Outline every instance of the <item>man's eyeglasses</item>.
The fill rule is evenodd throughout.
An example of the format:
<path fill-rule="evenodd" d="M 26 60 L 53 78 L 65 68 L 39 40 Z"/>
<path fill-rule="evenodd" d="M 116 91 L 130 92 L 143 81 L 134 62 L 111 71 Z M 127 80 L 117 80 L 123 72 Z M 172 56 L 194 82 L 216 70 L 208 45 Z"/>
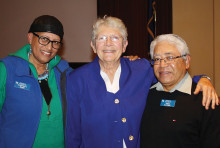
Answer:
<path fill-rule="evenodd" d="M 154 65 L 159 65 L 163 59 L 166 64 L 170 64 L 176 61 L 175 60 L 175 59 L 184 57 L 185 56 L 187 55 L 183 55 L 181 56 L 175 56 L 177 57 L 170 56 L 163 58 L 153 58 L 155 59 L 151 60 L 151 64 Z"/>
<path fill-rule="evenodd" d="M 97 43 L 98 42 L 106 42 L 109 37 L 111 41 L 114 42 L 119 42 L 121 37 L 116 35 L 107 36 L 103 35 L 99 36 L 96 38 Z"/>
<path fill-rule="evenodd" d="M 42 45 L 46 46 L 47 45 L 51 42 L 52 43 L 52 47 L 55 49 L 60 49 L 62 47 L 62 43 L 57 41 L 52 41 L 46 37 L 42 36 L 40 36 L 37 34 L 33 32 L 32 32 L 37 38 L 38 36 L 38 42 Z"/>

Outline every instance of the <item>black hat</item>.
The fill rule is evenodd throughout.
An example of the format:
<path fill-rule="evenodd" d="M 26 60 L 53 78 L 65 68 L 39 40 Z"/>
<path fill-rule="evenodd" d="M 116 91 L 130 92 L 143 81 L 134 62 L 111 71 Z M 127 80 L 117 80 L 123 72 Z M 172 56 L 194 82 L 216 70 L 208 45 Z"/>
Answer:
<path fill-rule="evenodd" d="M 63 25 L 62 24 L 56 17 L 48 15 L 44 15 L 37 17 L 33 22 L 30 27 L 29 32 L 46 32 L 53 33 L 59 36 L 61 40 L 62 41 L 64 33 L 63 29 Z"/>

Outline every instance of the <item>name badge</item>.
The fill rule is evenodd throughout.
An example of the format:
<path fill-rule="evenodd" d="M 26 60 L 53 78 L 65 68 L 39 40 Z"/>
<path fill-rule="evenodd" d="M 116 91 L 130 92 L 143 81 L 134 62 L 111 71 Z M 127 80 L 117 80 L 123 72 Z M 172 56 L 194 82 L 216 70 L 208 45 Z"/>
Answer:
<path fill-rule="evenodd" d="M 15 81 L 14 87 L 26 90 L 28 90 L 29 92 L 30 88 L 30 84 L 23 83 L 21 82 Z"/>
<path fill-rule="evenodd" d="M 171 107 L 175 107 L 175 104 L 176 100 L 168 100 L 162 99 L 160 105 L 160 106 Z"/>

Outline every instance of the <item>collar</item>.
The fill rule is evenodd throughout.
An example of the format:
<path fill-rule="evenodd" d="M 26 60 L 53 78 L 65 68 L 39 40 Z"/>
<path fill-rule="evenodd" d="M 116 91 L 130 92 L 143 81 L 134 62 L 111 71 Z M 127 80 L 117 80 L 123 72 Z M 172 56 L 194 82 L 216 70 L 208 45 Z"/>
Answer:
<path fill-rule="evenodd" d="M 186 93 L 190 95 L 191 95 L 192 79 L 188 72 L 187 72 L 184 77 L 174 88 L 169 91 L 170 92 L 175 92 L 173 91 L 177 90 L 181 92 Z M 164 91 L 162 84 L 159 82 L 156 83 L 156 84 L 151 87 L 151 89 L 156 88 L 157 91 Z"/>
<path fill-rule="evenodd" d="M 28 54 L 30 50 L 31 46 L 32 45 L 28 44 L 24 46 L 20 49 L 14 53 L 10 53 L 9 56 L 15 56 L 21 58 L 30 63 L 29 60 Z M 49 68 L 51 69 L 55 66 L 60 62 L 61 58 L 60 56 L 56 55 L 49 63 Z"/>
<path fill-rule="evenodd" d="M 99 63 L 99 59 L 98 56 L 93 60 L 94 61 L 88 64 L 89 75 L 91 76 L 90 80 L 95 82 L 94 83 L 94 84 L 101 85 L 105 86 L 105 83 L 103 79 L 100 74 L 100 70 L 101 70 Z M 127 58 L 125 58 L 121 57 L 120 60 L 121 69 L 121 73 L 119 83 L 119 88 L 122 88 L 127 85 L 127 80 L 130 78 L 131 72 L 130 64 L 128 64 L 132 62 Z M 103 91 L 106 91 L 107 90 L 106 87 L 103 87 Z"/>
<path fill-rule="evenodd" d="M 120 89 L 119 87 L 119 83 L 121 72 L 121 65 L 120 63 L 116 71 L 113 79 L 113 83 L 111 83 L 109 78 L 108 76 L 104 71 L 100 70 L 100 73 L 106 85 L 107 91 L 110 92 L 115 93 Z"/>

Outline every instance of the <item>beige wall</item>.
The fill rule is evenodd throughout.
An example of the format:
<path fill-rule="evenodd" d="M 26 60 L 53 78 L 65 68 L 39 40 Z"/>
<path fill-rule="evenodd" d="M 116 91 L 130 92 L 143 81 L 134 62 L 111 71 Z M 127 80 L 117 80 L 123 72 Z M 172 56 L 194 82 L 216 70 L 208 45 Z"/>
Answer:
<path fill-rule="evenodd" d="M 190 49 L 192 59 L 191 64 L 190 73 L 191 75 L 206 74 L 212 78 L 215 87 L 219 95 L 220 93 L 220 53 L 219 48 L 220 50 L 220 10 L 217 8 L 220 8 L 220 0 L 186 0 L 182 1 L 178 0 L 173 0 L 173 33 L 177 34 L 184 38 L 188 45 Z"/>
<path fill-rule="evenodd" d="M 0 27 L 0 39 L 1 43 L 0 54 L 0 58 L 7 56 L 8 54 L 16 51 L 24 45 L 27 44 L 27 33 L 30 26 L 34 19 L 38 16 L 45 14 L 54 15 L 63 23 L 64 27 L 64 40 L 65 46 L 61 53 L 62 57 L 67 60 L 71 62 L 88 62 L 92 60 L 91 58 L 92 52 L 90 46 L 91 28 L 93 23 L 97 16 L 97 4 L 96 0 L 67 0 L 63 1 L 57 0 L 50 1 L 40 0 L 35 1 L 31 0 L 10 0 L 6 1 L 1 1 L 0 10 L 0 16 L 1 20 Z"/>
<path fill-rule="evenodd" d="M 220 1 L 218 0 L 214 0 L 214 74 L 215 86 L 217 90 L 219 95 L 220 95 L 220 8 L 219 10 L 220 6 Z"/>
<path fill-rule="evenodd" d="M 66 0 L 62 2 L 58 0 L 48 1 L 39 0 L 37 1 L 15 0 L 13 1 L 2 1 L 0 7 L 0 16 L 1 20 L 0 27 L 1 34 L 0 35 L 1 46 L 0 51 L 0 58 L 4 57 L 9 53 L 15 52 L 19 48 L 28 42 L 27 41 L 26 34 L 34 18 L 43 14 L 48 14 L 56 16 L 57 18 L 61 20 L 64 26 L 65 33 L 64 38 L 65 48 L 61 53 L 62 57 L 70 62 L 88 62 L 92 60 L 92 52 L 90 48 L 90 40 L 92 23 L 96 19 L 97 9 L 97 4 L 96 0 Z M 173 32 L 179 35 L 185 39 L 190 49 L 192 58 L 190 73 L 193 75 L 202 74 L 206 74 L 211 77 L 219 95 L 220 93 L 220 19 L 220 0 L 173 0 Z"/>

